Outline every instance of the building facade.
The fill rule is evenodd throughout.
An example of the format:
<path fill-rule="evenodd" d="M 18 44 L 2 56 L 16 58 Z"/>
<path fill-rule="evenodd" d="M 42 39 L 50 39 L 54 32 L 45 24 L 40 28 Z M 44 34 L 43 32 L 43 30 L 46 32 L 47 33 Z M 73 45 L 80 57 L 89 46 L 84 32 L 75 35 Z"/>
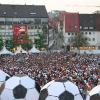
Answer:
<path fill-rule="evenodd" d="M 27 25 L 27 33 L 29 37 L 29 38 L 34 39 L 32 38 L 38 34 L 38 33 L 45 33 L 46 38 L 48 33 L 45 31 L 43 32 L 44 27 L 45 28 L 48 28 L 48 16 L 47 11 L 45 7 L 46 6 L 30 5 L 11 5 L 1 4 L 0 7 L 0 34 L 3 38 L 3 39 L 7 38 L 6 39 L 13 37 L 14 30 L 13 27 L 15 25 L 19 25 L 19 26 L 23 25 Z"/>
<path fill-rule="evenodd" d="M 87 49 L 91 50 L 95 49 L 93 50 L 97 49 L 96 46 L 97 40 L 96 36 L 98 36 L 98 32 L 96 30 L 96 15 L 94 14 L 80 14 L 79 17 L 79 27 L 80 33 L 87 37 L 87 40 L 89 44 L 87 47 L 83 47 L 82 49 L 86 49 L 89 50 Z"/>
<path fill-rule="evenodd" d="M 96 13 L 92 14 L 86 14 L 72 13 L 64 12 L 63 15 L 62 20 L 63 18 L 62 22 L 63 20 L 63 34 L 66 45 L 67 46 L 72 44 L 70 44 L 71 38 L 72 40 L 74 36 L 78 33 L 83 34 L 83 35 L 88 38 L 86 38 L 89 44 L 89 45 L 85 47 L 82 47 L 79 49 L 84 50 L 96 50 L 100 49 L 100 38 L 99 40 L 100 34 L 100 14 L 94 14 Z"/>
<path fill-rule="evenodd" d="M 64 26 L 63 31 L 64 39 L 66 46 L 71 44 L 70 43 L 70 42 L 73 36 L 77 35 L 75 34 L 79 32 L 79 14 L 77 13 L 70 13 L 66 12 L 64 17 L 64 21 L 63 26 Z"/>

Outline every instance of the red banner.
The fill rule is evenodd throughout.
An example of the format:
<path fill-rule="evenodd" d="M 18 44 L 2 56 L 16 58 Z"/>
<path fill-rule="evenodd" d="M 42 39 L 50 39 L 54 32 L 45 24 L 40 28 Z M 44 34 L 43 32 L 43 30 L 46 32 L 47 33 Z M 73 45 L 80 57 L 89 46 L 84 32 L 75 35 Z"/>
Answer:
<path fill-rule="evenodd" d="M 29 26 L 25 25 L 14 24 L 13 27 L 13 36 L 14 42 L 21 44 L 27 43 L 28 41 L 28 27 Z"/>

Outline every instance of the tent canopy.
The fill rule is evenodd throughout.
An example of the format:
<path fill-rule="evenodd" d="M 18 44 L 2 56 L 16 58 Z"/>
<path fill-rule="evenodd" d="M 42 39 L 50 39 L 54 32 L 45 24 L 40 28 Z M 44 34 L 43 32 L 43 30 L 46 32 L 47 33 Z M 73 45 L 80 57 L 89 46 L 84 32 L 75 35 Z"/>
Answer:
<path fill-rule="evenodd" d="M 4 81 L 6 76 L 10 77 L 8 74 L 1 70 L 0 71 L 0 81 Z"/>
<path fill-rule="evenodd" d="M 13 55 L 13 53 L 7 50 L 5 46 L 4 46 L 2 50 L 0 51 L 0 55 L 7 55 L 5 54 Z"/>
<path fill-rule="evenodd" d="M 31 50 L 29 50 L 29 53 L 40 53 L 40 51 L 34 47 L 36 46 L 34 44 Z"/>
<path fill-rule="evenodd" d="M 21 46 L 22 45 L 20 45 L 15 52 L 15 54 L 22 53 L 27 53 L 27 51 L 23 50 Z"/>

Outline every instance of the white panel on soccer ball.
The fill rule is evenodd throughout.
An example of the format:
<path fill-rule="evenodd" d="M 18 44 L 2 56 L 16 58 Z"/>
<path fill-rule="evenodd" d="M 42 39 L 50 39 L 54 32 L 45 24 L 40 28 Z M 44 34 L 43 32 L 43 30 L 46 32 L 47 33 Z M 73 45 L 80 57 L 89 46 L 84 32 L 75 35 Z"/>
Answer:
<path fill-rule="evenodd" d="M 54 84 L 54 81 L 55 80 L 51 81 L 44 86 L 43 87 L 41 90 L 42 90 L 49 87 L 53 82 Z"/>
<path fill-rule="evenodd" d="M 87 94 L 86 100 L 90 100 L 90 96 L 88 95 Z"/>
<path fill-rule="evenodd" d="M 12 77 L 8 80 L 6 82 L 5 88 L 12 89 L 14 89 L 19 83 L 20 78 L 15 76 L 13 77 Z"/>
<path fill-rule="evenodd" d="M 74 100 L 83 100 L 82 96 L 80 94 L 75 96 L 74 95 Z"/>
<path fill-rule="evenodd" d="M 65 85 L 66 90 L 74 95 L 79 94 L 79 91 L 77 86 L 71 82 L 69 81 L 68 81 L 64 83 Z"/>
<path fill-rule="evenodd" d="M 96 100 L 100 100 L 100 85 L 98 85 L 92 89 L 87 96 L 86 100 L 90 100 L 91 97 L 91 100 L 95 99 Z"/>
<path fill-rule="evenodd" d="M 55 82 L 49 86 L 48 89 L 48 93 L 49 95 L 58 96 L 65 91 L 65 89 L 63 83 L 59 82 Z"/>
<path fill-rule="evenodd" d="M 5 78 L 6 76 L 10 77 L 8 74 L 1 70 L 0 71 L 0 80 L 6 79 Z"/>
<path fill-rule="evenodd" d="M 11 77 L 10 76 L 1 70 L 0 71 L 0 86 L 5 82 L 7 77 Z"/>
<path fill-rule="evenodd" d="M 34 89 L 30 89 L 28 90 L 26 95 L 25 100 L 38 100 L 39 96 L 39 94 L 35 88 Z"/>
<path fill-rule="evenodd" d="M 90 96 L 95 94 L 100 93 L 100 85 L 98 85 L 92 89 L 89 93 Z"/>
<path fill-rule="evenodd" d="M 45 99 L 48 100 L 59 100 L 58 97 L 50 96 L 49 96 Z"/>
<path fill-rule="evenodd" d="M 0 73 L 0 81 L 5 81 L 5 79 L 6 75 L 4 73 Z"/>
<path fill-rule="evenodd" d="M 34 88 L 35 86 L 35 81 L 30 78 L 31 77 L 25 76 L 23 77 L 21 77 L 21 83 L 25 88 L 29 89 L 30 88 Z"/>
<path fill-rule="evenodd" d="M 1 94 L 1 100 L 14 100 L 13 91 L 9 89 L 4 89 Z"/>

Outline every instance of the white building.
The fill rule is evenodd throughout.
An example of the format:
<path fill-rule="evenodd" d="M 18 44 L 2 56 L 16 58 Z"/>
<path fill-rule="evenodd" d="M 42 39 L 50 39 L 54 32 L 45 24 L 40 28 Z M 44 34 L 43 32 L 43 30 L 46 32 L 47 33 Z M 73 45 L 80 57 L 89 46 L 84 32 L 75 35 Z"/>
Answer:
<path fill-rule="evenodd" d="M 71 13 L 65 13 L 63 19 L 63 34 L 66 46 L 72 45 L 70 43 L 70 42 L 73 37 L 78 33 L 83 34 L 83 35 L 88 38 L 86 38 L 89 44 L 88 46 L 84 47 L 80 47 L 81 50 L 86 50 L 84 51 L 89 50 L 89 51 L 96 50 L 100 50 L 100 38 L 99 40 L 100 34 L 100 14 L 78 14 L 74 16 L 74 12 L 73 14 Z M 76 49 L 70 46 L 70 50 L 73 49 L 75 50 Z M 74 28 L 78 28 L 77 30 Z"/>
<path fill-rule="evenodd" d="M 48 16 L 45 6 L 31 5 L 9 5 L 1 4 L 0 7 L 0 34 L 3 38 L 3 40 L 6 36 L 6 39 L 12 37 L 13 37 L 13 25 L 16 24 L 20 24 L 18 25 L 24 24 L 28 26 L 28 32 L 29 38 L 31 38 L 32 40 L 33 36 L 34 36 L 39 33 L 43 33 L 41 32 L 45 33 L 46 36 L 46 38 L 48 33 L 46 32 L 47 31 L 43 32 L 43 28 L 47 28 L 48 24 Z"/>

